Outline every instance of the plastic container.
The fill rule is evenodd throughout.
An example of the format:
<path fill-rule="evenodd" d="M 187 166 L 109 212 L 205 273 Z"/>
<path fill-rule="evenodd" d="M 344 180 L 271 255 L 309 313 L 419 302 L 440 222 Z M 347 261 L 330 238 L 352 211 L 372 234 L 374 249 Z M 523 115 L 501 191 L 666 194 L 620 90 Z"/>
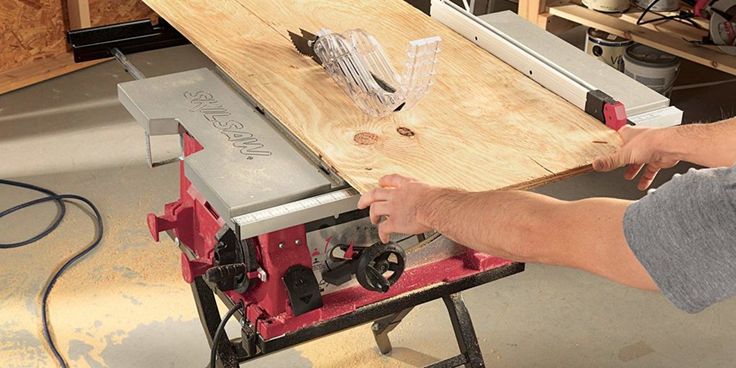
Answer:
<path fill-rule="evenodd" d="M 582 0 L 583 5 L 593 10 L 604 12 L 614 13 L 623 12 L 627 10 L 631 6 L 630 0 Z"/>
<path fill-rule="evenodd" d="M 669 97 L 675 80 L 678 74 L 680 63 L 680 59 L 675 56 L 641 44 L 634 44 L 626 49 L 624 56 L 624 70 L 625 74 L 661 94 Z"/>
<path fill-rule="evenodd" d="M 620 71 L 624 72 L 623 56 L 627 47 L 633 45 L 633 41 L 592 28 L 588 28 L 585 46 L 585 52 L 590 55 L 595 57 L 610 66 Z"/>

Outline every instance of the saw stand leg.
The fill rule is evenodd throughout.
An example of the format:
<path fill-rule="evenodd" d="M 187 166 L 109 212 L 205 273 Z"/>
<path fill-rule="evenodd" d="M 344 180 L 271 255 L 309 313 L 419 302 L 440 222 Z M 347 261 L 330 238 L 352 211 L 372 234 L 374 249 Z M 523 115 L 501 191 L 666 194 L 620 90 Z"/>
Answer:
<path fill-rule="evenodd" d="M 452 294 L 446 295 L 442 297 L 448 311 L 460 352 L 457 356 L 435 363 L 425 368 L 455 367 L 464 366 L 467 368 L 483 368 L 485 366 L 479 344 L 474 329 L 470 315 L 463 301 L 460 292 Z M 372 326 L 372 331 L 380 352 L 383 354 L 389 354 L 392 348 L 388 335 L 413 308 L 408 308 L 396 313 L 382 318 L 375 321 Z"/>
<path fill-rule="evenodd" d="M 394 329 L 413 308 L 408 308 L 397 313 L 383 317 L 374 322 L 371 328 L 376 342 L 380 352 L 384 355 L 388 354 L 392 351 L 392 346 L 389 338 L 388 333 Z"/>
<path fill-rule="evenodd" d="M 198 312 L 210 347 L 213 347 L 213 341 L 216 330 L 221 320 L 219 310 L 218 310 L 214 294 L 211 289 L 201 277 L 195 278 L 191 285 Z M 218 351 L 217 368 L 239 368 L 238 357 L 236 353 L 236 348 L 229 338 L 224 330 L 219 342 Z"/>

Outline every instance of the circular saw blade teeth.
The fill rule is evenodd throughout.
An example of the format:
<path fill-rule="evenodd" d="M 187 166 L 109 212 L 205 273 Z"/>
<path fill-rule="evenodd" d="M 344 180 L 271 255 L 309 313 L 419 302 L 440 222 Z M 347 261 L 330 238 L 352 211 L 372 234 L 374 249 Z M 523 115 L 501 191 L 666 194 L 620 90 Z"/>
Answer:
<path fill-rule="evenodd" d="M 313 59 L 316 62 L 321 65 L 322 63 L 321 61 L 314 51 L 313 46 L 318 37 L 315 35 L 300 28 L 301 35 L 295 33 L 290 31 L 288 33 L 292 43 L 298 52 Z"/>

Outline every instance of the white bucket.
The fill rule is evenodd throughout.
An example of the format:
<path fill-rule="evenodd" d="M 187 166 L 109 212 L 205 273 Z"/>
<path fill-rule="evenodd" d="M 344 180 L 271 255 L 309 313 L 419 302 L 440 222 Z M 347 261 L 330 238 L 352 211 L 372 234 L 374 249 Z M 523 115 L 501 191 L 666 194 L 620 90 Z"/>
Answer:
<path fill-rule="evenodd" d="M 634 43 L 633 41 L 592 28 L 588 28 L 585 44 L 585 52 L 590 55 L 595 57 L 610 66 L 620 71 L 624 72 L 623 57 L 626 48 Z"/>
<path fill-rule="evenodd" d="M 590 9 L 602 12 L 609 12 L 613 13 L 626 11 L 631 5 L 630 0 L 582 0 L 583 4 Z"/>
<path fill-rule="evenodd" d="M 634 44 L 626 49 L 624 56 L 624 71 L 626 75 L 636 80 L 659 93 L 666 96 L 670 95 L 674 81 L 678 73 L 680 62 L 678 57 L 666 53 L 641 44 Z"/>

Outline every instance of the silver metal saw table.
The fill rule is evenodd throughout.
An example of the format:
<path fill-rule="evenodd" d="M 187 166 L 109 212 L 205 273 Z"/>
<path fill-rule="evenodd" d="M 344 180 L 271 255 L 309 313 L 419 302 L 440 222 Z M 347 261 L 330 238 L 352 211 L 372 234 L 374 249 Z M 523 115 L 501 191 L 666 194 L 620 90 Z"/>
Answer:
<path fill-rule="evenodd" d="M 179 124 L 207 148 L 184 159 L 187 176 L 208 199 L 218 214 L 228 219 L 285 203 L 328 192 L 336 185 L 323 171 L 316 167 L 284 137 L 278 132 L 264 116 L 212 71 L 204 68 L 119 84 L 119 100 L 151 136 L 158 135 L 179 134 Z"/>

